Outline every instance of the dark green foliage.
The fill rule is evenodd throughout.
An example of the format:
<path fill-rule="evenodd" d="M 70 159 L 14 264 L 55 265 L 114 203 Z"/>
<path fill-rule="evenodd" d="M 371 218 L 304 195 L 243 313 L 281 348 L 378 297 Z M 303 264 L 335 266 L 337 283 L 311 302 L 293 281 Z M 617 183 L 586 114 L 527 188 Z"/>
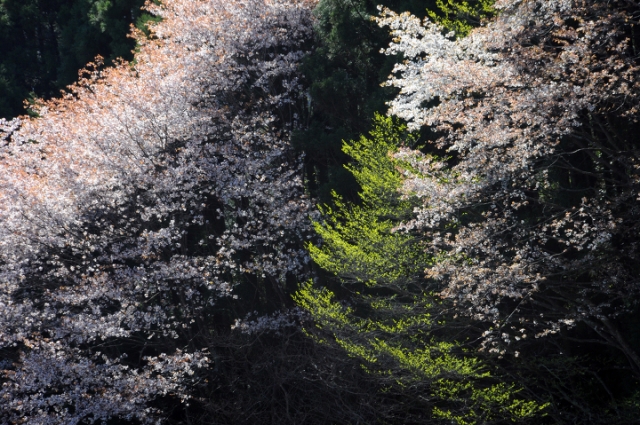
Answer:
<path fill-rule="evenodd" d="M 77 79 L 79 70 L 98 55 L 105 57 L 107 64 L 119 57 L 130 61 L 135 44 L 133 39 L 127 37 L 132 23 L 142 28 L 151 17 L 140 10 L 145 0 L 0 0 L 0 117 L 8 118 L 25 113 L 23 100 L 38 97 L 49 98 Z"/>
<path fill-rule="evenodd" d="M 271 285 L 255 276 L 244 278 L 234 290 L 242 302 L 232 299 L 219 300 L 211 314 L 211 323 L 195 325 L 189 343 L 200 340 L 209 347 L 213 364 L 194 378 L 189 405 L 170 395 L 156 402 L 168 415 L 168 423 L 269 424 L 403 424 L 464 423 L 609 424 L 623 425 L 638 422 L 640 403 L 637 379 L 630 373 L 623 354 L 584 325 L 544 338 L 528 337 L 513 354 L 480 352 L 478 338 L 487 328 L 455 316 L 437 295 L 437 288 L 424 277 L 424 270 L 436 260 L 426 254 L 419 235 L 392 230 L 413 213 L 414 200 L 399 197 L 402 164 L 387 155 L 404 143 L 417 144 L 396 121 L 378 116 L 373 131 L 371 118 L 386 111 L 385 103 L 395 95 L 394 88 L 380 86 L 399 59 L 379 53 L 390 41 L 387 31 L 372 21 L 378 0 L 321 0 L 316 10 L 316 48 L 302 65 L 308 87 L 307 110 L 292 141 L 305 155 L 305 174 L 308 191 L 323 207 L 324 219 L 315 225 L 322 242 L 308 245 L 318 270 L 318 282 L 327 289 L 304 285 L 294 297 L 315 321 L 298 315 L 291 327 L 245 333 L 233 328 L 233 320 L 254 311 L 267 315 L 292 306 L 291 296 L 297 283 L 293 278 L 283 286 Z M 52 96 L 77 78 L 77 71 L 99 54 L 109 62 L 119 57 L 129 60 L 136 43 L 126 36 L 132 23 L 148 35 L 146 24 L 155 18 L 139 10 L 144 0 L 0 0 L 0 118 L 25 113 L 22 100 Z M 460 37 L 494 14 L 491 0 L 388 0 L 383 6 L 433 19 Z M 553 184 L 539 191 L 540 199 L 564 207 L 576 206 L 585 194 L 602 190 L 589 175 L 600 171 L 582 151 L 571 155 L 570 165 L 587 172 L 578 173 L 560 165 L 551 169 Z M 635 351 L 640 344 L 640 315 L 637 310 L 613 319 Z M 629 141 L 634 127 L 618 122 L 601 126 L 624 134 Z M 542 213 L 530 207 L 520 218 L 528 221 Z M 616 242 L 622 256 L 624 243 L 633 243 L 633 227 L 628 241 Z M 199 234 L 184 249 L 198 249 Z M 113 350 L 136 353 L 120 342 Z M 639 32 L 630 34 L 635 50 Z"/>
<path fill-rule="evenodd" d="M 394 94 L 393 89 L 379 86 L 390 73 L 397 58 L 386 56 L 380 53 L 380 49 L 387 46 L 390 40 L 386 29 L 381 29 L 371 18 L 378 13 L 376 7 L 380 2 L 369 0 L 321 0 L 315 12 L 317 18 L 316 33 L 316 49 L 305 61 L 303 71 L 309 83 L 309 107 L 308 128 L 295 134 L 294 141 L 297 147 L 306 152 L 306 176 L 311 194 L 318 197 L 322 202 L 330 202 L 330 190 L 336 190 L 348 199 L 355 200 L 358 188 L 353 178 L 342 168 L 349 158 L 341 151 L 342 140 L 357 139 L 358 135 L 367 133 L 370 128 L 370 121 L 375 112 L 386 112 L 385 102 L 391 99 Z M 435 2 L 430 0 L 394 0 L 384 3 L 388 7 L 397 10 L 407 10 L 419 16 L 425 16 L 428 8 L 435 8 Z"/>
<path fill-rule="evenodd" d="M 297 296 L 299 304 L 311 311 L 319 327 L 317 337 L 340 345 L 346 353 L 361 360 L 374 372 L 389 371 L 391 375 L 399 370 L 389 358 L 417 359 L 415 352 L 403 351 L 399 338 L 378 335 L 379 340 L 367 339 L 369 333 L 380 330 L 371 325 L 385 308 L 374 309 L 365 302 L 374 300 L 397 314 L 401 296 L 390 297 L 393 287 L 407 289 L 400 284 L 389 285 L 389 277 L 404 273 L 403 265 L 412 258 L 417 261 L 420 255 L 399 255 L 397 236 L 383 234 L 395 225 L 380 219 L 379 206 L 357 195 L 358 190 L 367 190 L 361 179 L 354 179 L 342 165 L 349 164 L 352 171 L 362 165 L 362 158 L 352 158 L 341 151 L 341 140 L 357 140 L 359 135 L 369 133 L 370 113 L 386 110 L 385 102 L 395 94 L 389 89 L 379 87 L 399 58 L 384 57 L 377 52 L 390 41 L 368 18 L 376 13 L 372 3 L 332 0 L 322 1 L 318 9 L 318 49 L 307 61 L 305 70 L 310 82 L 310 103 L 309 130 L 298 133 L 296 143 L 307 152 L 307 177 L 310 191 L 324 204 L 325 220 L 316 226 L 323 240 L 323 244 L 311 247 L 311 253 L 317 265 L 324 269 L 320 283 L 328 289 L 322 291 L 306 285 Z M 503 381 L 516 383 L 522 398 L 545 406 L 544 416 L 534 419 L 538 424 L 636 424 L 640 407 L 637 379 L 630 373 L 624 355 L 612 345 L 603 344 L 591 328 L 580 326 L 545 338 L 529 338 L 516 354 L 477 353 Z M 441 0 L 435 2 L 423 2 L 410 11 L 419 16 L 427 15 L 458 36 L 464 36 L 475 26 L 495 15 L 492 1 L 474 1 L 464 2 Z M 590 178 L 559 168 L 554 175 L 557 185 L 540 194 L 554 199 L 557 204 L 568 203 L 575 205 L 588 192 L 600 190 Z M 432 335 L 462 338 L 465 347 L 473 351 L 478 350 L 477 338 L 486 329 L 474 328 L 473 322 L 464 326 L 449 316 Z M 639 346 L 637 313 L 617 317 L 614 321 L 633 347 Z M 415 407 L 412 395 L 431 392 L 428 387 L 408 386 L 410 393 L 395 392 L 399 400 Z M 416 273 L 404 275 L 404 283 L 429 285 L 419 269 Z M 388 2 L 383 5 L 398 12 L 407 10 L 407 4 Z M 377 164 L 369 170 L 378 170 L 377 178 L 383 181 L 389 170 Z M 365 150 L 369 155 L 386 145 L 386 140 L 368 146 Z M 579 168 L 588 161 L 581 151 L 573 155 Z M 427 343 L 427 339 L 417 337 L 416 328 L 406 334 L 416 336 L 416 346 Z M 619 132 L 630 131 L 627 123 L 614 127 Z M 419 423 L 431 423 L 425 414 Z M 405 423 L 398 418 L 388 423 Z M 332 198 L 332 188 L 340 195 Z M 531 209 L 526 214 L 541 214 Z M 387 395 L 394 392 L 389 385 Z"/>

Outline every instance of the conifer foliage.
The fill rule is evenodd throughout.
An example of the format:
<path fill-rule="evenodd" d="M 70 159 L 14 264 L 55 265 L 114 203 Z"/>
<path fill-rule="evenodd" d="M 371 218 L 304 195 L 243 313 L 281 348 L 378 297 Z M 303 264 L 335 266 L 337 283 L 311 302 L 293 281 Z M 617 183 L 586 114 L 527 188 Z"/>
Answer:
<path fill-rule="evenodd" d="M 59 90 L 76 81 L 78 76 L 78 71 L 99 54 L 105 57 L 107 64 L 120 57 L 131 60 L 135 41 L 127 37 L 130 25 L 134 24 L 142 31 L 151 16 L 140 9 L 146 0 L 1 0 L 0 5 L 0 117 L 9 119 L 27 112 L 23 103 L 27 97 L 31 101 L 37 97 L 50 98 L 59 94 Z"/>
<path fill-rule="evenodd" d="M 633 1 L 502 1 L 494 2 L 438 2 L 443 14 L 429 13 L 432 21 L 382 8 L 378 22 L 391 30 L 393 41 L 385 53 L 401 58 L 387 84 L 399 91 L 388 110 L 427 137 L 421 148 L 393 145 L 394 135 L 379 133 L 344 146 L 357 163 L 348 167 L 362 186 L 361 202 L 351 206 L 337 197 L 315 227 L 323 242 L 309 248 L 314 261 L 333 276 L 319 285 L 303 286 L 296 299 L 316 320 L 308 329 L 323 343 L 337 345 L 385 383 L 387 390 L 414 408 L 421 403 L 410 398 L 413 391 L 431 396 L 419 423 L 487 423 L 511 419 L 521 423 L 633 423 L 638 416 L 637 390 L 640 367 L 636 323 L 640 271 L 637 244 L 639 184 L 637 131 L 639 66 L 637 50 L 640 9 Z M 504 386 L 486 398 L 476 385 L 490 381 L 489 375 L 473 375 L 482 368 L 480 358 Z M 473 29 L 470 21 L 450 19 L 472 12 L 485 22 Z M 413 423 L 408 409 L 388 423 Z M 454 360 L 465 358 L 473 366 L 465 376 Z M 402 198 L 388 195 L 393 184 L 401 185 Z M 504 409 L 514 401 L 530 409 Z M 399 396 L 394 385 L 411 389 Z M 423 268 L 420 277 L 408 265 Z M 394 152 L 391 161 L 384 152 Z"/>
<path fill-rule="evenodd" d="M 307 330 L 321 343 L 338 345 L 349 355 L 360 360 L 364 369 L 382 382 L 387 392 L 402 398 L 427 418 L 414 419 L 412 409 L 402 412 L 392 409 L 385 411 L 384 423 L 395 423 L 402 416 L 407 423 L 416 420 L 422 423 L 485 424 L 527 420 L 535 417 L 547 406 L 520 397 L 516 386 L 501 381 L 492 375 L 489 367 L 464 349 L 451 335 L 458 324 L 449 322 L 445 309 L 425 284 L 421 272 L 433 262 L 415 235 L 392 231 L 412 210 L 413 200 L 401 198 L 397 190 L 401 183 L 400 163 L 390 156 L 401 147 L 413 144 L 414 138 L 390 118 L 377 116 L 369 136 L 345 143 L 343 150 L 357 161 L 348 168 L 361 186 L 361 205 L 346 205 L 335 192 L 334 207 L 323 207 L 323 221 L 314 223 L 315 230 L 323 237 L 320 245 L 310 245 L 309 250 L 314 262 L 335 276 L 347 294 L 345 304 L 341 303 L 329 288 L 314 288 L 312 284 L 303 285 L 294 298 L 312 317 L 315 325 Z"/>
<path fill-rule="evenodd" d="M 155 410 L 149 402 L 160 397 L 187 399 L 186 380 L 197 380 L 197 370 L 216 356 L 208 351 L 217 330 L 230 325 L 215 308 L 225 300 L 234 300 L 243 285 L 270 294 L 270 304 L 284 307 L 283 286 L 305 273 L 307 258 L 300 241 L 306 237 L 309 210 L 298 175 L 301 164 L 288 146 L 288 134 L 296 127 L 300 89 L 296 68 L 310 36 L 310 11 L 314 2 L 282 0 L 197 1 L 167 0 L 160 6 L 148 3 L 148 10 L 163 20 L 152 27 L 151 39 L 135 33 L 140 46 L 134 61 L 103 70 L 99 61 L 89 66 L 81 79 L 63 98 L 37 104 L 38 118 L 0 122 L 0 378 L 0 423 L 69 423 L 101 422 L 113 417 L 153 422 Z"/>

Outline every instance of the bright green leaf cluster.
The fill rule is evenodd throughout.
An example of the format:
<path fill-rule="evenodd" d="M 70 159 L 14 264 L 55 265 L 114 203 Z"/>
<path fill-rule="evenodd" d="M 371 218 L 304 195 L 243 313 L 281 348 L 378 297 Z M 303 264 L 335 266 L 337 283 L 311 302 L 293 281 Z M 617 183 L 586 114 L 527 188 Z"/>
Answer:
<path fill-rule="evenodd" d="M 397 218 L 407 215 L 412 209 L 412 200 L 401 199 L 397 192 L 401 182 L 401 176 L 389 154 L 404 141 L 412 143 L 413 137 L 405 133 L 405 127 L 393 123 L 392 119 L 377 115 L 375 119 L 376 124 L 369 138 L 363 136 L 357 141 L 345 142 L 343 151 L 354 159 L 354 163 L 345 167 L 351 172 L 362 189 L 360 193 L 361 203 L 357 205 L 348 205 L 334 191 L 333 206 L 320 207 L 325 221 L 314 223 L 315 229 L 324 242 L 320 247 L 309 243 L 308 248 L 314 261 L 322 268 L 344 279 L 372 284 L 395 283 L 402 278 L 420 273 L 428 263 L 428 258 L 416 243 L 412 236 L 399 232 L 392 232 L 397 223 Z"/>
<path fill-rule="evenodd" d="M 436 4 L 439 10 L 438 12 L 431 10 L 427 11 L 430 18 L 441 25 L 446 29 L 455 33 L 456 37 L 466 37 L 474 27 L 479 26 L 482 21 L 490 18 L 496 15 L 496 10 L 493 6 L 496 0 L 473 0 L 469 1 L 451 0 L 436 0 Z"/>
<path fill-rule="evenodd" d="M 401 165 L 390 155 L 401 146 L 415 144 L 415 138 L 406 132 L 406 128 L 390 118 L 376 115 L 370 136 L 344 143 L 343 151 L 354 160 L 347 167 L 361 187 L 359 204 L 348 204 L 335 194 L 333 205 L 321 207 L 323 219 L 314 226 L 323 241 L 319 244 L 309 244 L 308 249 L 316 264 L 336 277 L 337 281 L 353 293 L 345 306 L 330 289 L 316 287 L 310 282 L 301 286 L 294 296 L 295 302 L 313 316 L 315 327 L 306 330 L 321 343 L 335 342 L 347 355 L 360 360 L 363 368 L 371 374 L 398 388 L 416 384 L 427 387 L 433 417 L 462 425 L 505 420 L 517 421 L 540 414 L 544 406 L 520 398 L 514 385 L 506 384 L 492 376 L 489 369 L 483 362 L 463 348 L 459 342 L 445 338 L 439 330 L 442 323 L 442 302 L 424 287 L 423 271 L 432 261 L 415 235 L 394 230 L 401 220 L 411 214 L 415 201 L 399 194 L 398 190 L 402 182 Z"/>

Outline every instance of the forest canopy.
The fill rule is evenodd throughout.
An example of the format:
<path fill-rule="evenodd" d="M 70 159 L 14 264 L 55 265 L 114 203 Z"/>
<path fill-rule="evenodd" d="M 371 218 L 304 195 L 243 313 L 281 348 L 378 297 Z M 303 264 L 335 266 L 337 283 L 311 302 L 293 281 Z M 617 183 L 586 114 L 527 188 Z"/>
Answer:
<path fill-rule="evenodd" d="M 639 5 L 634 0 L 388 0 L 383 6 L 369 0 L 161 0 L 62 0 L 54 2 L 0 0 L 0 157 L 0 423 L 7 424 L 434 424 L 631 424 L 640 414 L 640 324 L 637 319 L 640 287 L 640 152 L 636 140 L 640 104 Z"/>

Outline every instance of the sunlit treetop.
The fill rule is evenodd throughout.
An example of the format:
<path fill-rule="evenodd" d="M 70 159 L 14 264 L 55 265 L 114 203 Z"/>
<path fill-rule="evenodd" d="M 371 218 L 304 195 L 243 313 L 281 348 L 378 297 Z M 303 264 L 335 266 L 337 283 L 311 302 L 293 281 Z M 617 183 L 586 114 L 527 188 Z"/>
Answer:
<path fill-rule="evenodd" d="M 159 5 L 148 3 L 148 10 L 163 20 L 150 26 L 151 38 L 134 31 L 139 46 L 134 62 L 106 68 L 97 59 L 61 99 L 37 102 L 33 109 L 39 117 L 0 122 L 0 367 L 4 375 L 0 396 L 0 422 L 67 423 L 134 417 L 151 423 L 156 413 L 147 403 L 160 396 L 187 398 L 185 383 L 198 367 L 206 365 L 214 330 L 226 325 L 215 321 L 211 307 L 222 301 L 237 306 L 237 314 L 246 314 L 240 301 L 229 302 L 244 292 L 270 293 L 269 308 L 284 307 L 283 287 L 297 276 L 305 276 L 308 258 L 301 243 L 307 236 L 309 208 L 299 176 L 300 160 L 289 147 L 289 132 L 296 128 L 301 95 L 297 66 L 311 34 L 311 1 L 213 1 L 168 0 Z"/>
<path fill-rule="evenodd" d="M 561 327 L 582 321 L 626 355 L 636 373 L 640 373 L 640 359 L 627 345 L 610 319 L 634 306 L 629 297 L 640 290 L 637 244 L 632 240 L 639 226 L 638 194 L 640 190 L 639 159 L 635 134 L 640 106 L 640 65 L 637 54 L 639 5 L 632 1 L 603 2 L 583 0 L 545 1 L 502 1 L 495 2 L 497 17 L 459 39 L 447 34 L 440 25 L 383 9 L 378 22 L 390 29 L 394 40 L 386 53 L 401 54 L 407 59 L 396 66 L 387 84 L 400 90 L 388 112 L 407 120 L 410 129 L 426 128 L 432 131 L 434 147 L 449 152 L 450 179 L 437 178 L 428 156 L 404 149 L 398 155 L 408 163 L 404 193 L 424 199 L 422 206 L 404 228 L 419 229 L 431 244 L 430 252 L 440 260 L 427 270 L 427 277 L 441 284 L 442 296 L 454 300 L 461 312 L 493 324 L 493 330 L 486 333 L 486 347 L 498 351 L 523 338 L 557 333 Z"/>

